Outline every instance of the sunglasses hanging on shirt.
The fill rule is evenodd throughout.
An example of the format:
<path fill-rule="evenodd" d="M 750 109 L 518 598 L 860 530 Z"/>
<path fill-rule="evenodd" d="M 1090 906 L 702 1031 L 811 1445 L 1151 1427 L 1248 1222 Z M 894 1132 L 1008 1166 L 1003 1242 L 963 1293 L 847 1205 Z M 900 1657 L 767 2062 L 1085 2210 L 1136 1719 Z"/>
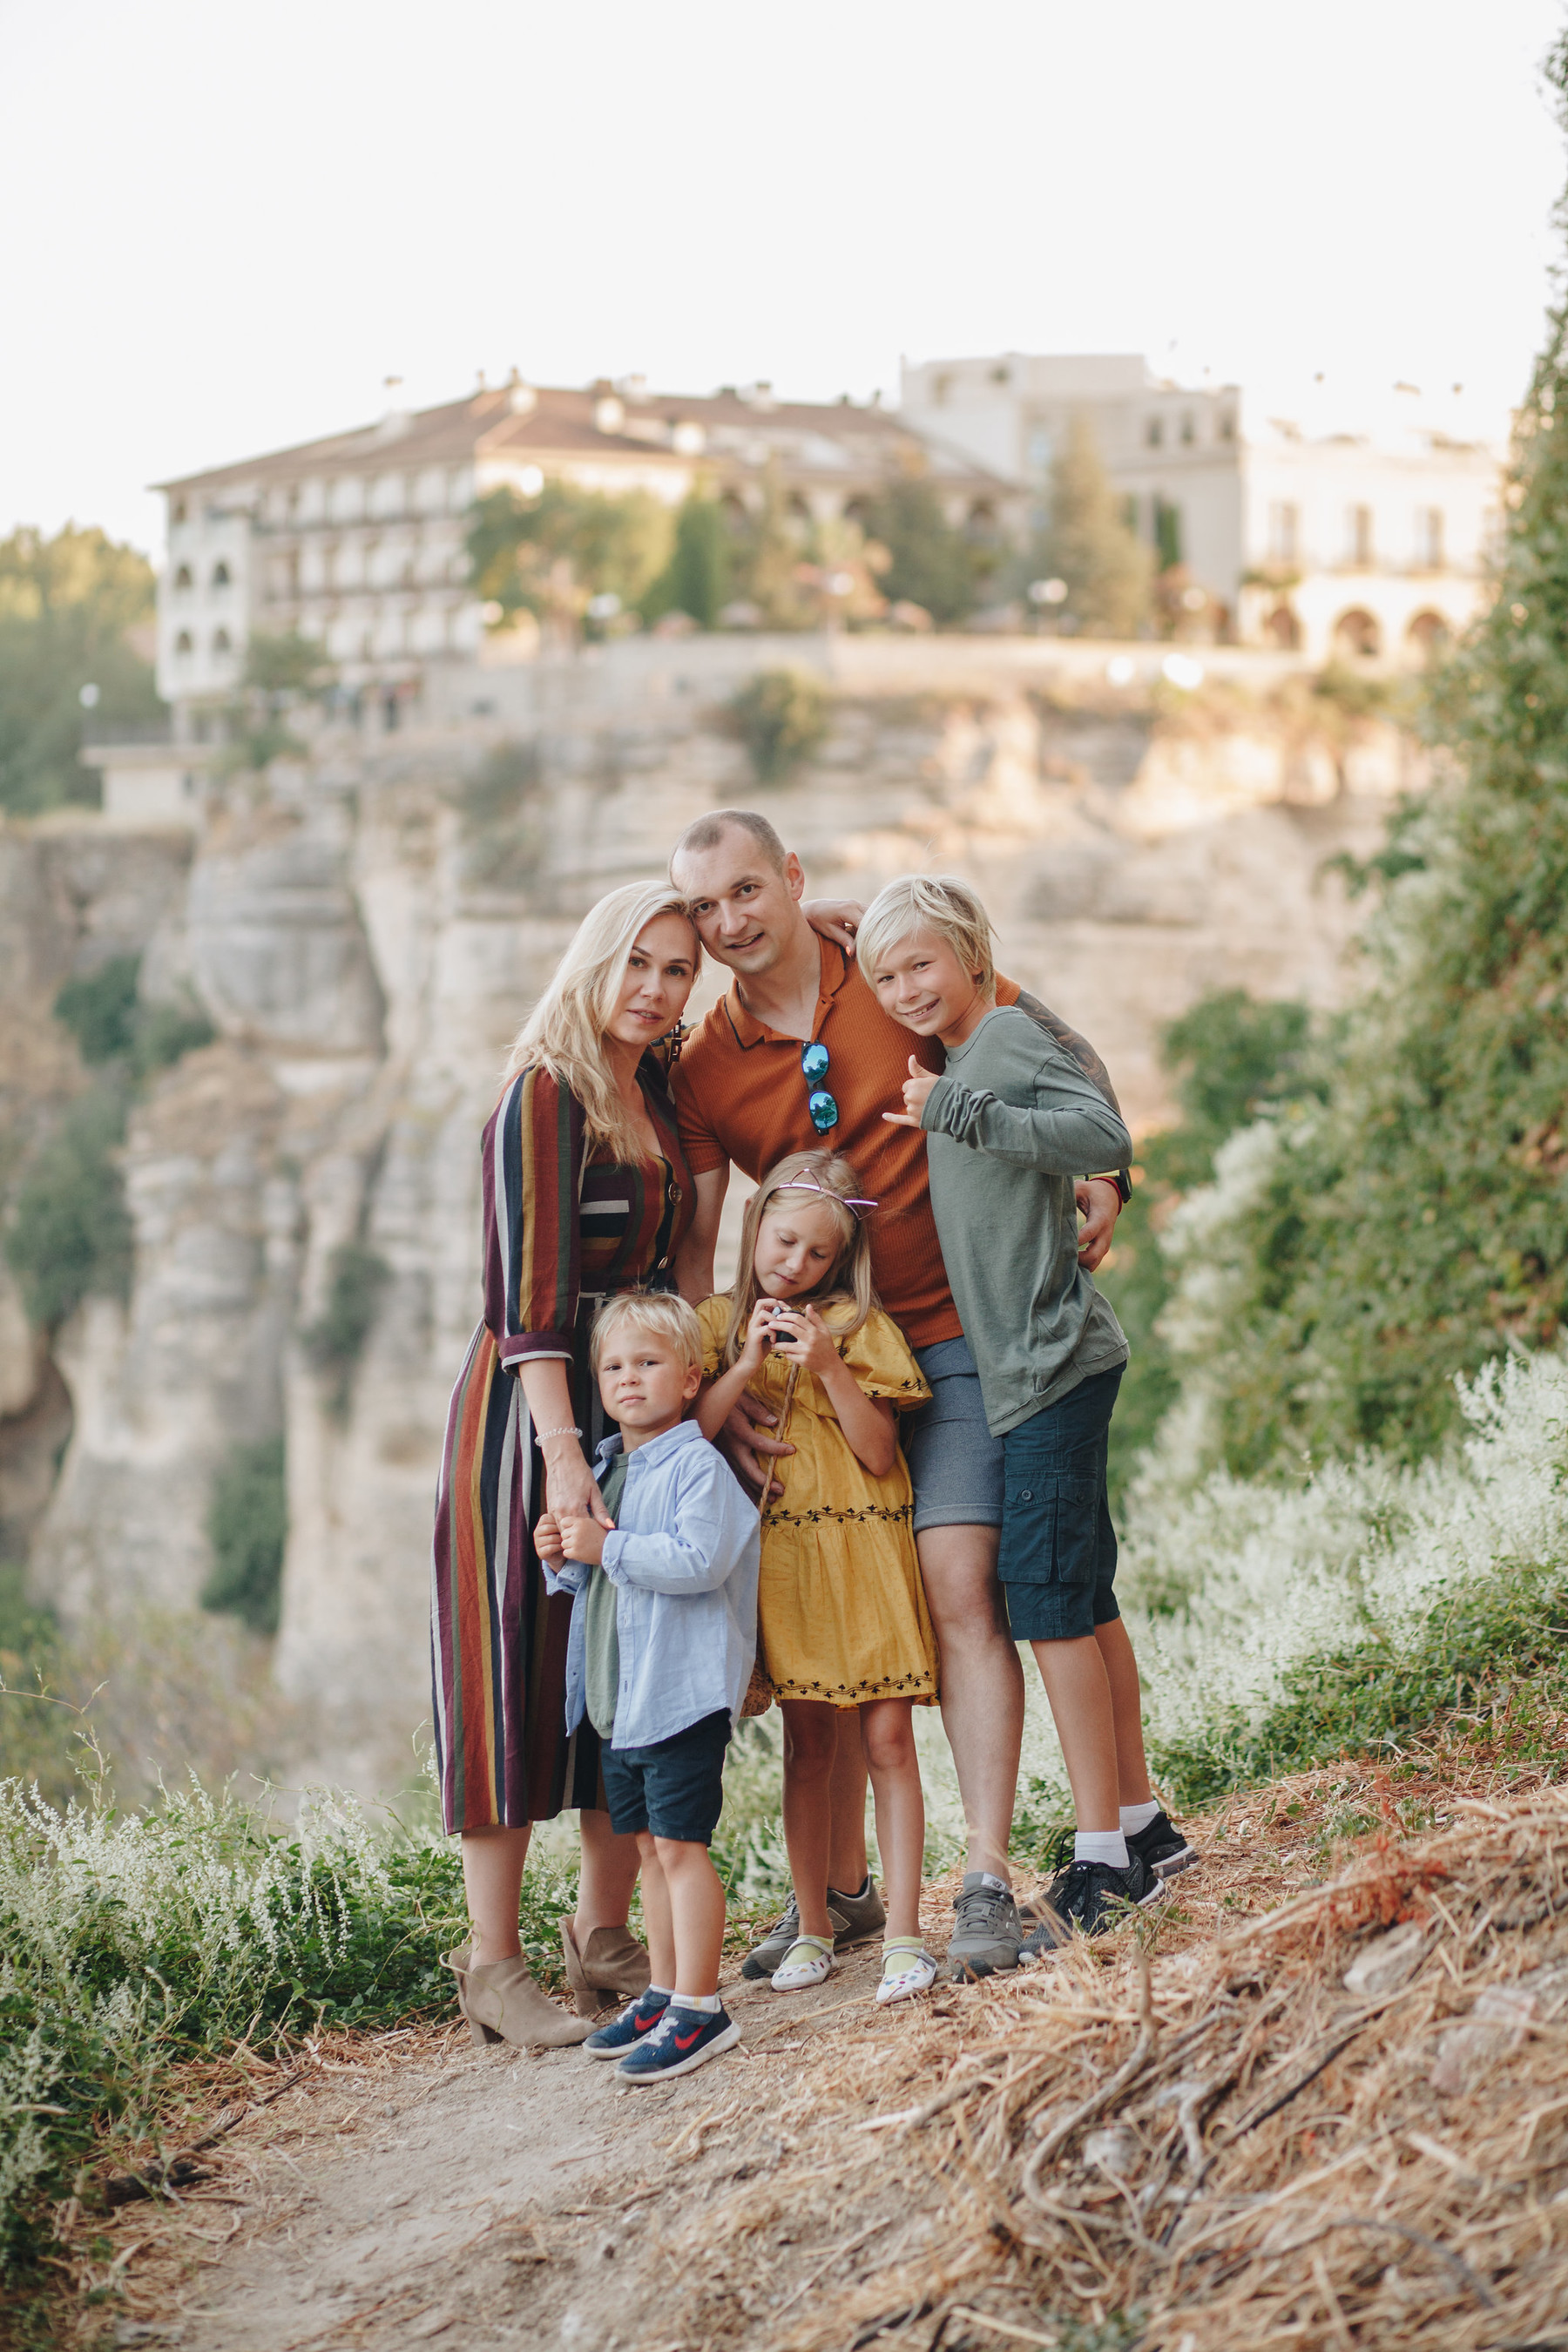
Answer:
<path fill-rule="evenodd" d="M 835 1097 L 821 1085 L 830 1068 L 830 1055 L 825 1045 L 813 1041 L 803 1045 L 801 1056 L 802 1072 L 808 1085 L 807 1109 L 817 1134 L 826 1134 L 838 1123 L 839 1112 Z"/>

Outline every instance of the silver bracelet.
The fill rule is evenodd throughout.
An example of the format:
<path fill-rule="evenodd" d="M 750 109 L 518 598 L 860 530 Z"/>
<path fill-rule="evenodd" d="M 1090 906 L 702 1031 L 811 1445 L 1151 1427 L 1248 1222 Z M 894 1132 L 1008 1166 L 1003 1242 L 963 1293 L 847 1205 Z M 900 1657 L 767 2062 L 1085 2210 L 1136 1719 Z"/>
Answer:
<path fill-rule="evenodd" d="M 541 1441 L 556 1437 L 572 1437 L 580 1438 L 583 1433 L 581 1429 L 574 1426 L 540 1430 L 536 1429 L 534 1433 L 536 1438 Z"/>

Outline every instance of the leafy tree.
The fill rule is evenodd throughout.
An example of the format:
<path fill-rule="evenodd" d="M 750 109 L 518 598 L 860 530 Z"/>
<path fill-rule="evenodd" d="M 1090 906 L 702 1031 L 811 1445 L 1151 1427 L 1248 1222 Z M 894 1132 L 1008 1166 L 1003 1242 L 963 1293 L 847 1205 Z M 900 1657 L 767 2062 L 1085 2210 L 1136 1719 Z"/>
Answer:
<path fill-rule="evenodd" d="M 237 1446 L 216 1476 L 205 1525 L 214 1561 L 199 1598 L 208 1612 L 236 1614 L 257 1633 L 275 1635 L 279 1622 L 281 1577 L 288 1529 L 285 1442 L 280 1436 Z"/>
<path fill-rule="evenodd" d="M 675 528 L 668 509 L 646 491 L 614 497 L 551 480 L 531 499 L 504 486 L 482 498 L 473 509 L 467 539 L 476 588 L 482 598 L 499 606 L 504 620 L 524 612 L 575 628 L 594 596 L 615 594 L 625 608 L 637 607 L 670 560 Z"/>
<path fill-rule="evenodd" d="M 911 603 L 928 612 L 938 624 L 950 625 L 964 619 L 974 607 L 979 564 L 978 551 L 964 533 L 948 521 L 936 490 L 925 477 L 910 474 L 889 485 L 872 501 L 867 520 L 870 538 L 886 549 L 889 561 L 878 583 L 888 601 Z"/>
<path fill-rule="evenodd" d="M 1239 1468 L 1266 1464 L 1301 1446 L 1347 1450 L 1368 1442 L 1412 1456 L 1434 1446 L 1453 1424 L 1452 1377 L 1517 1344 L 1549 1344 L 1563 1331 L 1568 1279 L 1568 270 L 1515 431 L 1495 599 L 1454 662 L 1432 681 L 1429 727 L 1455 758 L 1456 780 L 1400 811 L 1363 877 L 1381 893 L 1367 940 L 1374 982 L 1349 1017 L 1321 1113 L 1281 1123 L 1273 1174 L 1243 1228 L 1246 1299 L 1219 1368 L 1226 1455 Z M 1568 130 L 1568 35 L 1555 46 L 1547 69 Z"/>
<path fill-rule="evenodd" d="M 300 1335 L 305 1352 L 317 1370 L 327 1376 L 332 1410 L 340 1417 L 346 1412 L 353 1371 L 376 1318 L 384 1291 L 394 1271 L 379 1255 L 357 1240 L 341 1246 L 332 1253 L 327 1295 L 321 1318 Z"/>
<path fill-rule="evenodd" d="M 776 457 L 770 457 L 763 471 L 762 505 L 739 527 L 734 555 L 735 582 L 741 594 L 756 607 L 765 626 L 777 630 L 795 630 L 810 626 L 814 610 L 799 579 L 805 552 L 805 530 L 789 512 Z"/>
<path fill-rule="evenodd" d="M 733 698 L 730 707 L 732 722 L 749 751 L 759 783 L 783 783 L 819 749 L 826 735 L 829 724 L 827 698 L 816 679 L 797 671 L 779 670 L 760 673 Z"/>
<path fill-rule="evenodd" d="M 111 541 L 102 530 L 67 525 L 52 538 L 25 527 L 0 542 L 0 807 L 26 814 L 69 802 L 97 803 L 100 779 L 79 760 L 84 716 L 81 689 L 96 687 L 95 719 L 110 724 L 146 724 L 161 716 L 152 665 L 129 635 L 147 628 L 154 612 L 153 568 L 136 550 Z"/>
<path fill-rule="evenodd" d="M 644 617 L 651 621 L 668 612 L 683 612 L 706 630 L 716 627 L 721 611 L 730 599 L 732 569 L 730 523 L 721 502 L 696 492 L 683 502 L 676 517 L 674 543 L 669 561 L 639 602 Z"/>
<path fill-rule="evenodd" d="M 274 760 L 304 755 L 305 747 L 289 723 L 289 714 L 304 703 L 324 699 L 337 675 L 320 641 L 295 630 L 277 634 L 253 633 L 248 639 L 239 688 L 227 706 L 228 757 L 222 764 L 262 773 Z"/>
<path fill-rule="evenodd" d="M 1092 425 L 1083 414 L 1073 415 L 1051 465 L 1047 523 L 1026 552 L 1026 578 L 1061 579 L 1069 593 L 1060 609 L 1063 623 L 1086 636 L 1135 636 L 1147 619 L 1152 566 L 1151 554 L 1128 526 L 1105 470 Z"/>
<path fill-rule="evenodd" d="M 74 976 L 62 986 L 54 1001 L 54 1013 L 74 1034 L 84 1061 L 94 1066 L 130 1053 L 133 1044 L 141 957 L 132 954 L 112 958 L 90 973 Z"/>
<path fill-rule="evenodd" d="M 33 1323 L 50 1329 L 64 1320 L 89 1292 L 124 1297 L 129 1292 L 134 1237 L 115 1153 L 124 1136 L 127 1102 L 123 1083 L 108 1076 L 71 1106 L 56 1135 L 37 1152 L 17 1196 L 5 1246 Z"/>

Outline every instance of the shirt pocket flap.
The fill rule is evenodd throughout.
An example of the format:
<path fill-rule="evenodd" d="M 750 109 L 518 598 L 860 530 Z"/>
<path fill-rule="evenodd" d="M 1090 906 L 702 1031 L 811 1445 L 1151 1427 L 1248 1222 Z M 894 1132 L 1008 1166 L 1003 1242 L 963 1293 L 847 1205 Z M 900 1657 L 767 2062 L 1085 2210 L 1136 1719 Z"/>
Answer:
<path fill-rule="evenodd" d="M 1006 1480 L 1003 1579 L 1008 1583 L 1053 1583 L 1082 1585 L 1093 1582 L 1097 1555 L 1100 1490 L 1098 1479 L 1079 1474 L 1032 1468 Z"/>

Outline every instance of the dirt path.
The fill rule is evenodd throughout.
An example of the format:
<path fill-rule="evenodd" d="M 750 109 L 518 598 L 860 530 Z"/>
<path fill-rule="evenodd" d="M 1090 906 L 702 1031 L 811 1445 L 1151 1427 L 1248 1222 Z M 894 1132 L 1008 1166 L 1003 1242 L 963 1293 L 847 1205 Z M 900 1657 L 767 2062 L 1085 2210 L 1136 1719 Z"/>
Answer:
<path fill-rule="evenodd" d="M 476 2048 L 457 2030 L 367 2042 L 363 2064 L 327 2060 L 224 2143 L 219 2177 L 173 2209 L 133 2208 L 115 2234 L 141 2244 L 121 2270 L 127 2298 L 112 2342 L 183 2345 L 191 2352 L 308 2352 L 337 2343 L 384 2348 L 447 2337 L 475 2352 L 492 2347 L 557 2342 L 592 2352 L 644 2333 L 651 2316 L 638 2293 L 637 2250 L 677 2173 L 684 2203 L 779 2156 L 768 2122 L 821 2029 L 808 2021 L 852 2000 L 892 2035 L 923 2013 L 876 2012 L 870 2002 L 880 1958 L 874 1945 L 848 1956 L 826 1985 L 792 2000 L 786 2015 L 770 1987 L 746 1984 L 731 1963 L 723 1990 L 747 2040 L 732 2057 L 665 2085 L 635 2090 L 575 2049 L 536 2054 Z"/>

